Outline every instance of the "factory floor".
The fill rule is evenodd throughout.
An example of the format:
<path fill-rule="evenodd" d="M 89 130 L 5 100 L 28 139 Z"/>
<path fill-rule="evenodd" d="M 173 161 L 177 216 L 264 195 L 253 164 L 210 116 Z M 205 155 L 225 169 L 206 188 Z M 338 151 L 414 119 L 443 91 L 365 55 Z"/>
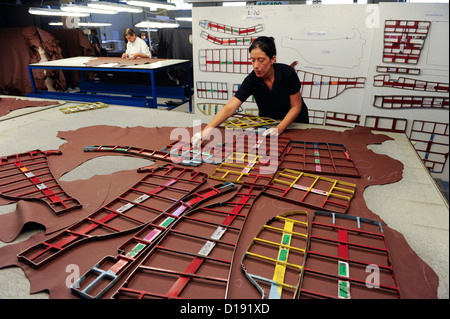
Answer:
<path fill-rule="evenodd" d="M 98 125 L 106 125 L 124 127 L 135 127 L 139 126 L 150 127 L 158 126 L 181 127 L 192 127 L 194 120 L 200 120 L 206 124 L 210 118 L 201 114 L 189 114 L 188 103 L 170 111 L 150 109 L 146 108 L 111 105 L 107 108 L 69 114 L 63 114 L 55 106 L 20 109 L 0 118 L 0 147 L 2 156 L 20 153 L 35 149 L 48 150 L 56 150 L 67 141 L 57 138 L 58 131 L 69 131 L 84 127 Z M 436 237 L 432 238 L 432 243 L 424 243 L 432 246 L 438 240 L 438 250 L 443 250 L 441 255 L 425 248 L 414 248 L 425 244 L 417 242 L 413 238 L 421 238 L 418 231 L 429 237 L 427 225 L 403 230 L 398 230 L 408 238 L 412 238 L 410 243 L 418 254 L 440 276 L 439 299 L 449 299 L 448 274 L 448 182 L 436 183 L 436 189 L 442 185 L 445 193 L 445 184 L 447 188 L 447 200 L 445 209 L 445 197 L 437 200 L 444 209 L 439 209 L 439 223 L 443 225 L 436 228 Z M 150 160 L 133 158 L 126 156 L 103 156 L 87 162 L 63 176 L 62 180 L 72 180 L 89 178 L 94 175 L 103 174 L 107 175 L 122 170 L 134 169 L 152 164 Z M 30 283 L 20 268 L 11 267 L 0 270 L 0 299 L 35 298 L 49 298 L 48 294 L 43 292 L 30 295 Z M 42 226 L 31 224 L 25 226 L 19 237 L 10 243 L 0 242 L 0 247 L 22 241 L 43 230 Z M 367 204 L 369 208 L 378 201 L 377 196 L 371 195 L 379 191 L 378 187 L 367 191 Z M 0 206 L 0 214 L 15 212 L 16 204 Z M 389 143 L 372 147 L 377 151 L 389 153 L 396 150 L 382 150 L 389 147 Z M 63 106 L 73 106 L 81 103 L 69 102 Z"/>

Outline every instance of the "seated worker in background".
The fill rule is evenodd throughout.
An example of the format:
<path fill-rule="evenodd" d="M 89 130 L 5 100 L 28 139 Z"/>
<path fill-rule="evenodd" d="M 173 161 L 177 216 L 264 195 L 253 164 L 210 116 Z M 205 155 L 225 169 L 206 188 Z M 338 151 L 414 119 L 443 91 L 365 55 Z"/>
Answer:
<path fill-rule="evenodd" d="M 132 59 L 141 58 L 151 58 L 151 54 L 149 48 L 144 40 L 137 36 L 133 29 L 129 28 L 125 28 L 124 35 L 127 40 L 126 51 L 122 56 L 122 58 L 128 58 Z"/>
<path fill-rule="evenodd" d="M 212 129 L 217 127 L 234 114 L 244 101 L 253 94 L 259 110 L 259 116 L 264 117 L 268 117 L 281 121 L 277 126 L 267 130 L 263 135 L 278 135 L 284 132 L 287 127 L 293 122 L 300 123 L 309 123 L 308 110 L 300 92 L 301 84 L 297 74 L 293 67 L 285 64 L 276 63 L 276 48 L 274 40 L 272 37 L 261 36 L 254 40 L 249 49 L 253 70 L 244 80 L 238 89 L 235 95 L 214 117 L 201 133 L 197 133 L 192 137 L 191 141 L 194 147 L 200 146 L 202 139 L 207 137 Z"/>

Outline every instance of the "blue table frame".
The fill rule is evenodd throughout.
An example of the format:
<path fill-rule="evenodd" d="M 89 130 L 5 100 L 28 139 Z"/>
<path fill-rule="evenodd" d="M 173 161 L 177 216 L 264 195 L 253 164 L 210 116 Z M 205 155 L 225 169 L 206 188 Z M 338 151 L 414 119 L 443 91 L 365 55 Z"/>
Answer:
<path fill-rule="evenodd" d="M 85 63 L 96 57 L 76 57 L 51 61 L 35 63 L 28 66 L 28 70 L 32 86 L 33 92 L 26 94 L 31 97 L 80 101 L 87 102 L 102 102 L 108 104 L 115 104 L 133 106 L 156 108 L 161 105 L 168 109 L 172 109 L 182 104 L 189 102 L 189 112 L 192 112 L 191 87 L 192 89 L 190 67 L 191 63 L 189 60 L 167 59 L 147 64 L 128 66 L 112 66 L 108 65 L 88 66 Z M 41 90 L 37 91 L 32 71 L 34 69 L 47 69 L 80 71 L 81 76 L 80 85 L 80 92 L 65 92 Z M 84 80 L 83 71 L 110 72 L 126 72 L 145 73 L 150 74 L 151 81 L 150 85 L 137 85 L 112 83 L 103 83 Z M 182 66 L 186 66 L 188 71 L 188 83 L 183 86 L 156 86 L 155 81 L 155 72 L 158 72 Z M 175 104 L 175 106 L 169 106 L 166 104 L 158 104 L 157 99 L 159 97 L 177 99 L 181 99 L 181 102 Z"/>

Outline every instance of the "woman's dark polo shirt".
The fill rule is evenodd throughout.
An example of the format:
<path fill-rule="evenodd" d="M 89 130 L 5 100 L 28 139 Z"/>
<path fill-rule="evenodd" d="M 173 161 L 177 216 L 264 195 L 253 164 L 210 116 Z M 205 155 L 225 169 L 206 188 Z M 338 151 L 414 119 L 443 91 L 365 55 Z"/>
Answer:
<path fill-rule="evenodd" d="M 235 95 L 241 102 L 246 101 L 249 96 L 253 94 L 259 110 L 259 116 L 264 117 L 268 117 L 279 120 L 283 119 L 290 109 L 290 96 L 298 92 L 301 87 L 301 83 L 293 67 L 285 64 L 275 63 L 273 64 L 275 75 L 275 79 L 271 90 L 266 86 L 262 78 L 258 78 L 253 70 L 247 77 L 246 77 L 238 89 Z M 308 109 L 302 97 L 302 106 L 300 115 L 293 121 L 299 123 L 309 123 Z"/>

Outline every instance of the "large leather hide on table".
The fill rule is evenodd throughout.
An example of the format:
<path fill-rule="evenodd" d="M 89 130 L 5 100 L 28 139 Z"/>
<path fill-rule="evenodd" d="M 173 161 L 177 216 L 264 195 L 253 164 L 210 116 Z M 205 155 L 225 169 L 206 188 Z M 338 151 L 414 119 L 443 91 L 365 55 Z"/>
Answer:
<path fill-rule="evenodd" d="M 76 198 L 83 204 L 83 208 L 57 216 L 44 204 L 30 201 L 19 201 L 15 212 L 0 216 L 0 236 L 2 241 L 13 241 L 26 223 L 34 222 L 44 226 L 46 231 L 36 234 L 26 241 L 0 248 L 0 267 L 17 266 L 22 268 L 31 283 L 31 292 L 48 291 L 51 298 L 78 298 L 65 286 L 70 274 L 67 269 L 68 265 L 77 265 L 82 275 L 106 255 L 116 256 L 118 247 L 129 238 L 131 234 L 86 243 L 73 248 L 55 260 L 36 270 L 18 261 L 16 255 L 34 244 L 38 243 L 87 216 L 118 196 L 142 178 L 142 173 L 133 170 L 116 172 L 110 175 L 97 175 L 85 180 L 66 182 L 59 180 L 62 176 L 92 158 L 103 156 L 129 156 L 124 154 L 110 153 L 82 152 L 87 145 L 114 145 L 131 146 L 155 150 L 160 150 L 171 142 L 170 135 L 173 128 L 167 127 L 131 127 L 93 126 L 79 129 L 75 131 L 59 132 L 58 137 L 68 141 L 60 147 L 62 155 L 48 157 L 50 167 L 55 177 L 66 192 Z M 317 129 L 289 130 L 282 135 L 298 141 L 321 142 L 344 144 L 361 173 L 361 178 L 335 177 L 340 180 L 356 184 L 356 191 L 347 214 L 374 220 L 381 220 L 366 205 L 363 194 L 367 186 L 394 183 L 402 179 L 403 164 L 385 155 L 375 153 L 367 148 L 367 144 L 379 144 L 392 138 L 385 135 L 372 133 L 369 128 L 358 127 L 341 132 Z M 382 222 L 394 270 L 402 298 L 437 298 L 438 277 L 432 269 L 410 248 L 403 235 Z M 267 220 L 276 215 L 295 210 L 306 210 L 310 219 L 315 210 L 261 195 L 253 205 L 240 236 L 232 264 L 227 297 L 233 299 L 261 298 L 260 294 L 244 276 L 240 264 L 243 254 L 256 233 Z M 216 166 L 204 163 L 195 170 L 210 174 Z M 225 200 L 233 195 L 226 194 L 207 203 Z M 200 290 L 198 294 L 189 290 L 190 295 L 180 297 L 197 298 L 202 294 Z M 209 178 L 204 188 L 221 183 Z M 109 298 L 116 289 L 112 288 L 104 297 Z M 0 198 L 0 205 L 12 202 Z M 156 161 L 161 165 L 166 162 Z M 395 210 L 387 213 L 396 214 Z M 185 244 L 189 245 L 188 239 Z"/>

